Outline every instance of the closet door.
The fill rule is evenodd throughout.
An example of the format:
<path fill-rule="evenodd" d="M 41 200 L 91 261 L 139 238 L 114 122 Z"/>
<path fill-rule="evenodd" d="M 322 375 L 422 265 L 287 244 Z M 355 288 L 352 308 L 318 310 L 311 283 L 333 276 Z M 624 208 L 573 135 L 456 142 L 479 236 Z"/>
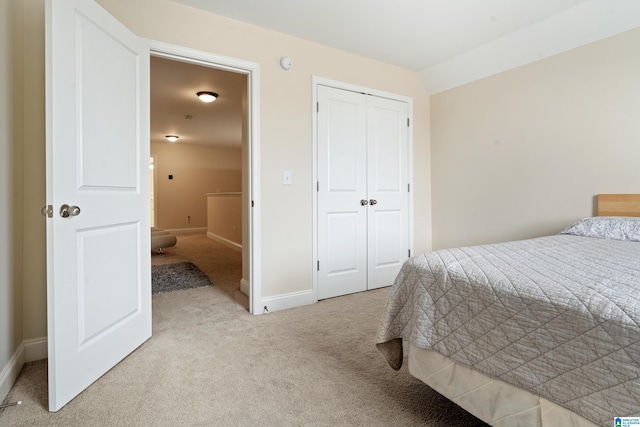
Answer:
<path fill-rule="evenodd" d="M 403 263 L 408 257 L 409 244 L 408 227 L 408 117 L 408 108 L 406 103 L 367 95 L 367 195 L 369 199 L 367 232 L 368 264 L 368 290 L 391 285 Z"/>
<path fill-rule="evenodd" d="M 366 123 L 366 97 L 361 94 L 327 87 L 319 86 L 318 91 L 319 110 L 318 117 L 318 300 L 355 292 L 367 290 L 367 216 L 368 202 L 367 198 L 366 143 L 367 128 Z"/>
<path fill-rule="evenodd" d="M 318 235 L 318 300 L 391 285 L 403 262 L 408 258 L 409 243 L 408 228 L 408 107 L 406 103 L 345 90 L 318 86 Z"/>

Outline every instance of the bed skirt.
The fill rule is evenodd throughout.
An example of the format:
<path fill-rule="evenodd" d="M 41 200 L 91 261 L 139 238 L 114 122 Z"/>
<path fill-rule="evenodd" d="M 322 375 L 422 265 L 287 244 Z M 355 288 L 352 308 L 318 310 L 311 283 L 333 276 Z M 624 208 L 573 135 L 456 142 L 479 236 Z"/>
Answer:
<path fill-rule="evenodd" d="M 498 427 L 518 426 L 563 427 L 573 426 L 588 427 L 597 427 L 597 425 L 567 409 L 545 399 L 496 379 L 487 376 L 468 367 L 457 363 L 435 351 L 424 349 L 411 345 L 409 349 L 408 366 L 410 374 L 419 379 L 436 391 L 488 424 Z"/>

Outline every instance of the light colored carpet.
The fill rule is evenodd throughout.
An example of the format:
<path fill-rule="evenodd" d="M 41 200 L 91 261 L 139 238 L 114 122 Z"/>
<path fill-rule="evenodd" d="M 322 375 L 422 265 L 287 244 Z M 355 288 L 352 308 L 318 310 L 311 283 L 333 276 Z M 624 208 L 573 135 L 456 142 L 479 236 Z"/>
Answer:
<path fill-rule="evenodd" d="M 153 337 L 57 413 L 47 413 L 46 360 L 27 364 L 5 401 L 23 400 L 23 405 L 0 410 L 0 426 L 11 426 L 352 426 L 479 426 L 485 425 L 410 376 L 405 368 L 397 372 L 388 367 L 373 343 L 378 322 L 384 306 L 388 289 L 375 290 L 322 301 L 314 305 L 251 317 L 230 282 L 226 289 L 211 277 L 217 286 L 153 295 Z M 207 272 L 195 259 L 191 261 Z"/>

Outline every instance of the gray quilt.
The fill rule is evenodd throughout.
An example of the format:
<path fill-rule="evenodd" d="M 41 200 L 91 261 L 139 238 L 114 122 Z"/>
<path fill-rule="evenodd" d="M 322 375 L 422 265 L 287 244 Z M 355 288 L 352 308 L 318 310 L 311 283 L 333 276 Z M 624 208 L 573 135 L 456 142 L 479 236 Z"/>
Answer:
<path fill-rule="evenodd" d="M 548 399 L 604 426 L 610 426 L 615 416 L 640 416 L 640 243 L 636 242 L 562 235 L 506 243 L 442 250 L 414 257 L 406 262 L 395 281 L 376 339 L 377 345 L 392 367 L 399 369 L 402 364 L 402 340 L 422 348 L 435 350 L 462 364 Z"/>

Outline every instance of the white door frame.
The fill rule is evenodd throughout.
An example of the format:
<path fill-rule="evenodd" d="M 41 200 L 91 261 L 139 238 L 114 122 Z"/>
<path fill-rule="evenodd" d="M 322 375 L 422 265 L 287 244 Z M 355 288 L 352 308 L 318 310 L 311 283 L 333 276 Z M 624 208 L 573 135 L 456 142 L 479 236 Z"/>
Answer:
<path fill-rule="evenodd" d="M 249 136 L 247 157 L 249 162 L 242 166 L 248 168 L 248 194 L 242 196 L 247 198 L 248 211 L 244 212 L 248 217 L 249 246 L 248 250 L 249 264 L 249 309 L 251 314 L 262 314 L 261 273 L 260 188 L 259 139 L 260 118 L 260 85 L 259 64 L 175 45 L 153 40 L 146 40 L 150 48 L 150 52 L 153 56 L 215 68 L 246 75 L 248 82 L 248 114 Z"/>
<path fill-rule="evenodd" d="M 318 125 L 317 120 L 318 86 L 326 86 L 361 93 L 408 103 L 408 117 L 411 124 L 408 136 L 407 166 L 408 170 L 408 182 L 410 186 L 408 205 L 408 217 L 409 248 L 412 254 L 414 245 L 413 230 L 413 119 L 413 98 L 391 93 L 312 75 L 312 102 L 311 106 L 312 116 L 312 151 L 313 155 L 312 168 L 312 191 L 314 195 L 312 209 L 312 242 L 313 276 L 312 280 L 313 292 L 316 303 L 318 299 L 318 272 L 317 268 L 318 256 L 318 193 L 317 189 L 318 177 L 318 144 L 317 137 Z"/>
<path fill-rule="evenodd" d="M 157 224 L 157 216 L 156 203 L 155 192 L 157 188 L 156 176 L 155 165 L 155 155 L 150 154 L 150 159 L 153 159 L 153 166 L 154 166 L 153 170 L 154 170 L 152 175 L 150 178 L 150 182 L 153 186 L 154 191 L 153 208 L 153 226 L 154 228 Z"/>

